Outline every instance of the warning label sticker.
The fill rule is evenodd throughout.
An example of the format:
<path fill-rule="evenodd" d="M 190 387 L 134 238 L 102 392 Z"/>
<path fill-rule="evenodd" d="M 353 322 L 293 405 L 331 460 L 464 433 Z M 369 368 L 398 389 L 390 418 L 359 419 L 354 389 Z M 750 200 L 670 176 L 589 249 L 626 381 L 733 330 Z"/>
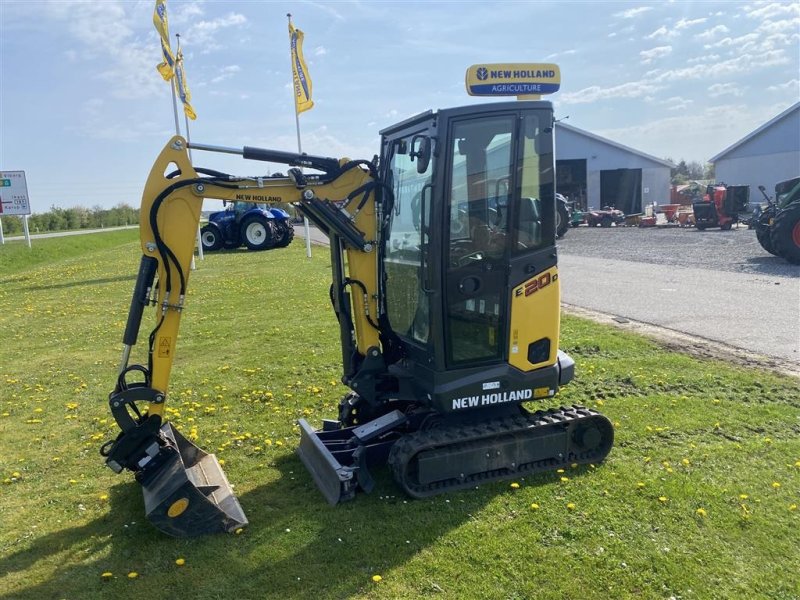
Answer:
<path fill-rule="evenodd" d="M 166 358 L 170 357 L 171 347 L 171 337 L 163 337 L 159 338 L 158 345 L 158 351 L 157 356 L 160 358 Z"/>

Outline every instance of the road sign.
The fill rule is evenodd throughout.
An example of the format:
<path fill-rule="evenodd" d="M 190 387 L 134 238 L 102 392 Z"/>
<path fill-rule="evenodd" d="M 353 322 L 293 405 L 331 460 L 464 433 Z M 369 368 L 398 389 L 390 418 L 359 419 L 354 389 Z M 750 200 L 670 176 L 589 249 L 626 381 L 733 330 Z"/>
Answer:
<path fill-rule="evenodd" d="M 26 180 L 24 171 L 0 171 L 0 216 L 7 215 L 30 215 L 31 213 Z"/>

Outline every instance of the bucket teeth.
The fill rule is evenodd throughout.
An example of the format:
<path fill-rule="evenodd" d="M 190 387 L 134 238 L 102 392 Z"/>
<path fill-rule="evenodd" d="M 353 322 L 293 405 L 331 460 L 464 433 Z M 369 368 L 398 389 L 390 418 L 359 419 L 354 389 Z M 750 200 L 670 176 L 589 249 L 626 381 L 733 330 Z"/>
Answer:
<path fill-rule="evenodd" d="M 247 525 L 248 521 L 215 455 L 206 453 L 183 436 L 168 423 L 162 426 L 160 433 L 166 444 L 164 451 L 168 456 L 142 481 L 147 519 L 165 533 L 178 537 L 189 537 L 211 533 L 232 532 Z"/>

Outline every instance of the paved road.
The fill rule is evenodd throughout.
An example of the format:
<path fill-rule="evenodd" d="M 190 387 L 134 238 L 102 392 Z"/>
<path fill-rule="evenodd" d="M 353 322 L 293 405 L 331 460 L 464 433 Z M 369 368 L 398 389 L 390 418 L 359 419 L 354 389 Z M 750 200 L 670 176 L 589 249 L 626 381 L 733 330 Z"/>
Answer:
<path fill-rule="evenodd" d="M 737 231 L 657 230 L 620 228 L 608 230 L 580 228 L 570 231 L 559 243 L 559 264 L 562 276 L 562 299 L 565 304 L 652 324 L 723 343 L 752 352 L 800 363 L 800 268 L 768 254 L 758 245 L 753 231 L 741 228 Z"/>
<path fill-rule="evenodd" d="M 114 227 L 96 229 L 85 229 L 70 231 L 46 233 L 34 234 L 29 235 L 31 239 L 47 238 L 89 234 L 106 232 L 116 230 L 138 228 L 138 225 Z M 25 240 L 24 234 L 24 236 L 4 237 L 5 242 Z"/>
<path fill-rule="evenodd" d="M 563 303 L 567 305 L 650 324 L 706 340 L 710 340 L 747 351 L 800 364 L 800 268 L 768 254 L 758 244 L 753 231 L 742 228 L 728 232 L 710 230 L 703 232 L 692 229 L 584 228 L 572 229 L 558 244 Z M 327 244 L 327 237 L 312 227 L 311 238 L 314 243 Z M 302 226 L 297 226 L 298 236 L 303 236 Z"/>

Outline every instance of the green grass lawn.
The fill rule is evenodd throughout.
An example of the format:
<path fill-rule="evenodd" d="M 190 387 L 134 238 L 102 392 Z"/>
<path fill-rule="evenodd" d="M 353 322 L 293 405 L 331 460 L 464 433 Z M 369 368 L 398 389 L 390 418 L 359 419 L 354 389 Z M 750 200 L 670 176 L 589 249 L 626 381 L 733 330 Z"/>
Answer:
<path fill-rule="evenodd" d="M 172 377 L 168 412 L 178 428 L 221 459 L 251 524 L 243 533 L 188 540 L 168 538 L 144 521 L 141 489 L 129 473 L 117 476 L 104 466 L 97 447 L 118 433 L 108 410 L 139 253 L 135 231 L 37 241 L 34 248 L 48 246 L 38 258 L 0 246 L 0 598 L 421 598 L 800 598 L 800 392 L 795 379 L 670 353 L 649 340 L 575 318 L 564 318 L 561 346 L 577 361 L 577 377 L 558 397 L 561 404 L 582 403 L 601 410 L 616 424 L 616 443 L 606 463 L 507 482 L 415 502 L 401 495 L 386 472 L 379 473 L 375 492 L 334 508 L 327 506 L 295 454 L 300 416 L 318 425 L 322 418 L 333 418 L 341 394 L 338 328 L 328 302 L 329 253 L 320 247 L 309 262 L 300 241 L 281 251 L 212 253 L 193 274 Z M 134 360 L 144 361 L 144 348 L 136 347 Z"/>

